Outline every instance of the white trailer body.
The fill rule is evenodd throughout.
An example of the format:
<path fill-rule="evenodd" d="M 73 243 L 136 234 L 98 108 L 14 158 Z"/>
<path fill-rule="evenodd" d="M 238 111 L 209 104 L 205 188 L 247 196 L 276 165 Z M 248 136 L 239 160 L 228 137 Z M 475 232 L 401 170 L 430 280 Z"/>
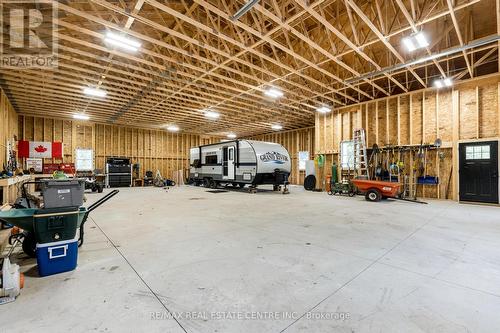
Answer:
<path fill-rule="evenodd" d="M 247 184 L 254 186 L 262 184 L 272 184 L 276 186 L 288 184 L 288 178 L 291 171 L 291 160 L 287 150 L 281 145 L 273 143 L 249 140 L 233 140 L 213 144 L 196 147 L 190 149 L 190 174 L 189 179 L 191 183 L 215 186 L 222 183 L 240 184 L 241 187 Z"/>

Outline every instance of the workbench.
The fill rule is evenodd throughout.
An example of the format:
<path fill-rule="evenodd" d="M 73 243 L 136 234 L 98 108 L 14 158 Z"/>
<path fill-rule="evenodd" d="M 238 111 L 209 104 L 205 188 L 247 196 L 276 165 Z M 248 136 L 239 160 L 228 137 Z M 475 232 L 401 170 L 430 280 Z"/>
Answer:
<path fill-rule="evenodd" d="M 43 179 L 51 179 L 53 178 L 53 174 L 33 174 L 32 176 L 34 180 Z"/>
<path fill-rule="evenodd" d="M 8 204 L 6 203 L 12 204 L 17 198 L 20 194 L 20 190 L 23 183 L 29 181 L 33 179 L 31 175 L 25 175 L 21 176 L 17 176 L 3 179 L 0 179 L 0 186 L 2 195 L 2 199 L 1 204 Z"/>

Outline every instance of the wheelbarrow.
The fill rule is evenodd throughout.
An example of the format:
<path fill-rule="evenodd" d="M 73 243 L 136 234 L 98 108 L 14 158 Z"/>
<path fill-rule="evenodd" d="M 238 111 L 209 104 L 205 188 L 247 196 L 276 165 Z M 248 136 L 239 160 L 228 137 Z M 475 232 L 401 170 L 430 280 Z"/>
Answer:
<path fill-rule="evenodd" d="M 377 181 L 373 180 L 359 179 L 351 179 L 352 183 L 357 187 L 358 191 L 365 194 L 365 199 L 369 201 L 376 202 L 382 199 L 391 198 L 396 198 L 398 197 L 401 184 L 396 182 Z"/>
<path fill-rule="evenodd" d="M 78 246 L 83 245 L 84 239 L 84 225 L 90 213 L 104 203 L 117 194 L 120 190 L 114 190 L 109 193 L 88 207 L 73 208 L 69 207 L 57 210 L 51 209 L 25 208 L 13 209 L 6 211 L 0 211 L 0 219 L 6 223 L 24 230 L 22 233 L 15 234 L 10 237 L 9 242 L 12 246 L 16 239 L 21 241 L 23 250 L 28 256 L 35 257 L 35 252 L 37 240 L 35 236 L 35 231 L 40 223 L 40 219 L 68 215 L 76 215 L 75 223 L 76 227 L 79 231 Z"/>

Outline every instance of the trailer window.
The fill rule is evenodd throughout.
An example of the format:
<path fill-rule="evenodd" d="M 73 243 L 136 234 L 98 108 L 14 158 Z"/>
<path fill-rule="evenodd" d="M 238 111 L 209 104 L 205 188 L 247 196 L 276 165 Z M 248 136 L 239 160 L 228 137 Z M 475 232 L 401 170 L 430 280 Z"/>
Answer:
<path fill-rule="evenodd" d="M 217 164 L 217 155 L 210 155 L 205 157 L 205 164 L 208 165 L 213 165 Z"/>

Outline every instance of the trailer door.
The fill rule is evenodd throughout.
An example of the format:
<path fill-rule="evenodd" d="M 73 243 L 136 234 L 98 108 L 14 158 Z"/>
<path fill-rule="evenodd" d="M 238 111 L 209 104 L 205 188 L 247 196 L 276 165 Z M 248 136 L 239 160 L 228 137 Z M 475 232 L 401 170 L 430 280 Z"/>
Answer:
<path fill-rule="evenodd" d="M 235 176 L 235 150 L 234 146 L 230 146 L 232 147 L 228 147 L 228 156 L 227 169 L 228 167 L 227 174 L 227 179 L 234 180 Z"/>
<path fill-rule="evenodd" d="M 224 147 L 223 150 L 223 162 L 222 160 L 223 179 L 228 180 L 234 180 L 235 178 L 235 148 L 234 146 L 230 146 L 228 147 Z"/>

